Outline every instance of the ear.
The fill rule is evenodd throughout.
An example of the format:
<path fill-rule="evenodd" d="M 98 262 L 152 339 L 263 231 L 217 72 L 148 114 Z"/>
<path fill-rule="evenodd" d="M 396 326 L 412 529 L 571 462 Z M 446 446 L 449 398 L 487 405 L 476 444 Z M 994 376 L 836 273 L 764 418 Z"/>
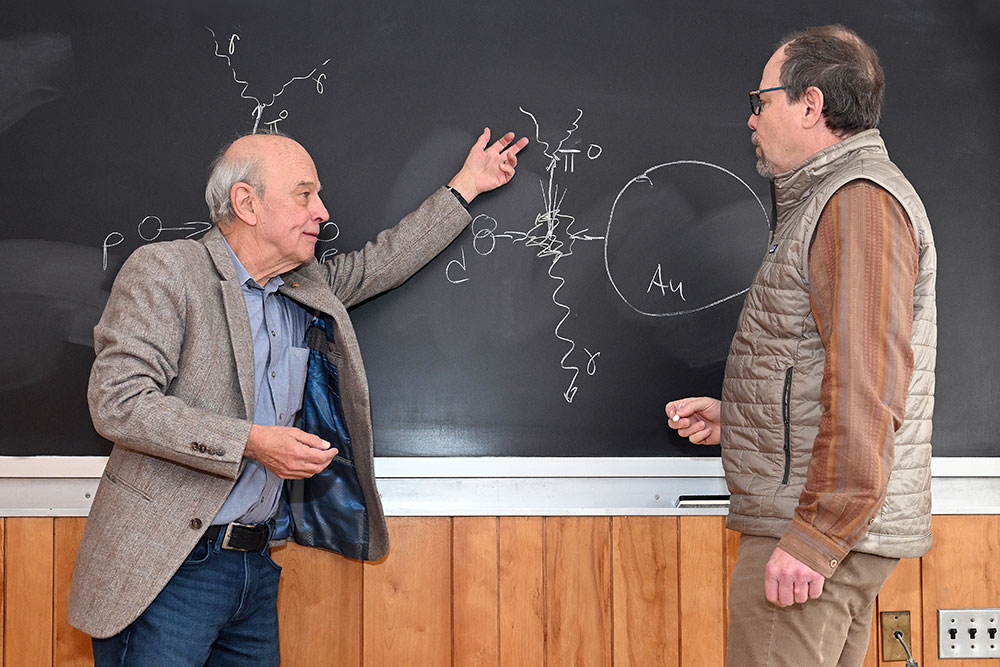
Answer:
<path fill-rule="evenodd" d="M 811 86 L 806 89 L 801 98 L 803 108 L 802 125 L 804 129 L 812 129 L 818 123 L 826 123 L 823 119 L 822 113 L 824 106 L 824 97 L 822 92 L 817 86 Z"/>
<path fill-rule="evenodd" d="M 255 190 L 249 184 L 242 182 L 238 182 L 231 187 L 230 194 L 230 199 L 236 216 L 245 223 L 252 226 L 257 224 L 257 219 L 255 211 L 258 204 Z"/>

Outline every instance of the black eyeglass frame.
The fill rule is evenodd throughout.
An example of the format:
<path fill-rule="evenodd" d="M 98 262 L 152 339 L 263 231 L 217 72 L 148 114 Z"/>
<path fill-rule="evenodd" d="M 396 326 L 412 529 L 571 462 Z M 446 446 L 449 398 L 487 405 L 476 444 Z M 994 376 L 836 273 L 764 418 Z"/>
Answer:
<path fill-rule="evenodd" d="M 785 86 L 780 86 L 756 90 L 748 92 L 752 115 L 759 115 L 761 111 L 762 107 L 760 96 L 761 93 L 776 91 L 785 89 Z"/>

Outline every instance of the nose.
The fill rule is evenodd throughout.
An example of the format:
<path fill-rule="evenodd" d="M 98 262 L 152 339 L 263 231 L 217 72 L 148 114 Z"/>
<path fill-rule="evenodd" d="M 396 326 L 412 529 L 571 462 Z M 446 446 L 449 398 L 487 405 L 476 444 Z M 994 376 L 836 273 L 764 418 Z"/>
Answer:
<path fill-rule="evenodd" d="M 751 130 L 755 131 L 756 129 L 758 116 L 752 113 L 751 113 L 747 121 L 747 125 Z"/>
<path fill-rule="evenodd" d="M 313 220 L 319 223 L 323 223 L 329 220 L 329 214 L 318 193 L 312 200 L 312 209 L 310 212 Z"/>

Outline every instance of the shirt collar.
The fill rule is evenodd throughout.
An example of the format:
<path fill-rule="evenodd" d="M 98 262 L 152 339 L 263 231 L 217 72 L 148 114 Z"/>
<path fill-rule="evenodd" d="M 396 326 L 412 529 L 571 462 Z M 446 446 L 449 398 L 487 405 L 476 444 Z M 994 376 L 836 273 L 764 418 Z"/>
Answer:
<path fill-rule="evenodd" d="M 241 286 L 262 289 L 268 293 L 275 292 L 284 283 L 280 276 L 274 276 L 262 287 L 253 279 L 229 244 L 227 239 L 223 236 L 223 241 L 231 259 L 237 274 L 237 278 Z"/>

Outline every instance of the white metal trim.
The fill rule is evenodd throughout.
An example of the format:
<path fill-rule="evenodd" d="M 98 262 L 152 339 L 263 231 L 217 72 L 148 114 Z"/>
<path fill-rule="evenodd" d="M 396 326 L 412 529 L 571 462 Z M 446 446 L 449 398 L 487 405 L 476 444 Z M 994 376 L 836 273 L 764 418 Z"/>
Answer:
<path fill-rule="evenodd" d="M 723 477 L 721 458 L 715 457 L 375 457 L 376 476 L 380 478 L 491 478 L 524 477 L 556 478 L 575 477 L 599 478 L 652 477 Z M 28 457 L 0 456 L 0 478 L 100 478 L 108 457 L 39 456 Z M 932 477 L 1000 477 L 1000 457 L 933 457 L 931 465 Z"/>
<path fill-rule="evenodd" d="M 699 499 L 727 494 L 720 458 L 708 458 L 390 457 L 375 458 L 376 476 L 387 516 L 548 516 L 571 515 L 669 515 L 726 514 L 726 505 L 705 506 Z M 103 457 L 0 457 L 0 516 L 86 516 L 107 460 Z M 1000 514 L 1000 458 L 933 459 L 932 464 L 932 510 L 934 514 Z M 679 506 L 681 496 L 694 498 L 694 506 Z"/>

